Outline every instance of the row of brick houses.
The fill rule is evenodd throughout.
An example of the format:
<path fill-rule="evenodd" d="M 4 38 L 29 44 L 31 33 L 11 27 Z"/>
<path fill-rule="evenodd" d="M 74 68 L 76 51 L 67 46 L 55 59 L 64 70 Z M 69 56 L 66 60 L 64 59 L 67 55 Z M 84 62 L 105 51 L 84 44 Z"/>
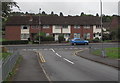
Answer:
<path fill-rule="evenodd" d="M 34 39 L 34 35 L 40 32 L 45 32 L 47 37 L 49 35 L 50 35 L 54 37 L 56 42 L 58 40 L 58 36 L 61 34 L 63 34 L 66 41 L 70 38 L 77 38 L 92 39 L 97 38 L 95 37 L 101 38 L 101 32 L 100 23 L 100 19 L 99 17 L 91 16 L 39 16 L 10 16 L 7 21 L 5 29 L 5 39 L 10 40 L 27 40 L 29 38 Z"/>

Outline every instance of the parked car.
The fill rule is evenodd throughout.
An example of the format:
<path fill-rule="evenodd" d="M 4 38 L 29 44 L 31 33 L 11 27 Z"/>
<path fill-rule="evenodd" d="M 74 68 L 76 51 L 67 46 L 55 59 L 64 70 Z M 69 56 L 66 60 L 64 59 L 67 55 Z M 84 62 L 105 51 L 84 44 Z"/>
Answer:
<path fill-rule="evenodd" d="M 83 44 L 88 45 L 90 43 L 88 42 L 90 41 L 79 38 L 73 38 L 75 39 L 71 39 L 70 42 L 72 45 Z"/>

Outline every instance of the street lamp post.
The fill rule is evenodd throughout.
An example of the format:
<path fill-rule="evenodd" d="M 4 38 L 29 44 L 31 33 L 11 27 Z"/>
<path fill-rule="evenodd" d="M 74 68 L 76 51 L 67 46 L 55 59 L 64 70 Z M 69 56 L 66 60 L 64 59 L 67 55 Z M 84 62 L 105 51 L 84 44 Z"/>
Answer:
<path fill-rule="evenodd" d="M 105 57 L 105 54 L 103 46 L 103 25 L 102 27 L 103 24 L 102 19 L 103 21 L 102 16 L 102 0 L 100 0 L 100 9 L 101 17 L 100 15 L 101 19 L 100 21 L 101 27 L 101 36 L 102 48 L 102 56 Z"/>
<path fill-rule="evenodd" d="M 41 8 L 39 8 L 39 45 L 41 43 L 40 36 L 41 27 L 41 23 L 40 18 Z"/>

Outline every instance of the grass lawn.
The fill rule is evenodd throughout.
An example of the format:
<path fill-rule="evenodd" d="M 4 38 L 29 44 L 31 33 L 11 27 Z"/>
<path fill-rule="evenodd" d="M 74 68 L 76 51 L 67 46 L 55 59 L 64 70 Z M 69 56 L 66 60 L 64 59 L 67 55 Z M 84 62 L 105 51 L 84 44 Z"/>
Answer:
<path fill-rule="evenodd" d="M 118 47 L 114 48 L 105 48 L 106 54 L 107 57 L 116 59 L 120 59 L 120 55 L 119 52 L 120 48 L 116 48 Z M 92 54 L 97 55 L 101 55 L 101 51 L 99 50 L 95 50 L 97 51 L 93 51 Z"/>
<path fill-rule="evenodd" d="M 4 59 L 13 54 L 11 53 L 10 53 L 6 52 L 8 53 L 0 53 L 0 59 Z"/>

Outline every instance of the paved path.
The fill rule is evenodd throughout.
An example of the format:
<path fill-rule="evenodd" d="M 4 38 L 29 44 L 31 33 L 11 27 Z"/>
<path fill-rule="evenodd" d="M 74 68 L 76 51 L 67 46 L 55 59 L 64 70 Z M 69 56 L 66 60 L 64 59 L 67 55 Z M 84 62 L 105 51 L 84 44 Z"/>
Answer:
<path fill-rule="evenodd" d="M 21 63 L 17 73 L 13 79 L 13 81 L 48 81 L 44 73 L 43 72 L 41 67 L 39 63 L 38 64 L 38 60 L 37 57 L 35 53 L 31 51 L 22 51 L 21 53 L 23 57 L 23 61 Z"/>

